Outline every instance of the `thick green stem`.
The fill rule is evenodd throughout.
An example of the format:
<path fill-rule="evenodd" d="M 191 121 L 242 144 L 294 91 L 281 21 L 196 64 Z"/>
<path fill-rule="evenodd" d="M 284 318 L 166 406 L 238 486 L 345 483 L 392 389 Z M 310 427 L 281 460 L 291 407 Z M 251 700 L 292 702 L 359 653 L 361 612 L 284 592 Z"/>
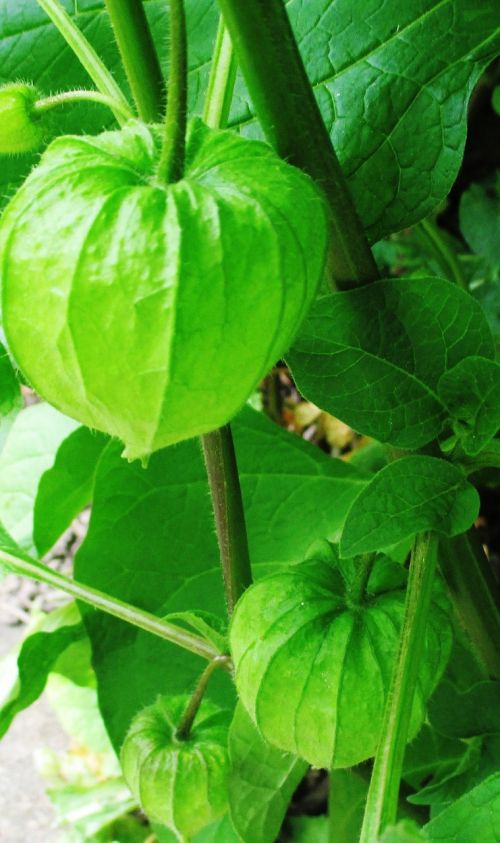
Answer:
<path fill-rule="evenodd" d="M 439 549 L 439 564 L 447 585 L 456 613 L 471 641 L 476 653 L 485 666 L 492 678 L 500 679 L 500 586 L 496 582 L 476 531 L 472 528 L 467 534 L 449 539 L 441 539 Z"/>
<path fill-rule="evenodd" d="M 241 490 L 233 441 L 230 427 L 228 425 L 202 437 L 202 442 L 213 506 L 220 553 L 227 606 L 230 614 L 239 598 L 252 581 L 248 544 Z"/>
<path fill-rule="evenodd" d="M 449 246 L 437 224 L 429 219 L 423 219 L 416 227 L 416 232 L 421 234 L 422 238 L 431 249 L 437 261 L 443 272 L 444 276 L 455 282 L 458 286 L 465 290 L 468 289 L 465 277 L 457 257 L 453 249 Z"/>
<path fill-rule="evenodd" d="M 154 615 L 93 588 L 73 580 L 49 568 L 42 563 L 27 557 L 19 557 L 10 552 L 0 550 L 0 562 L 18 574 L 40 581 L 60 590 L 74 598 L 82 601 L 93 607 L 177 645 L 210 661 L 222 655 L 213 645 L 200 637 L 159 618 Z"/>
<path fill-rule="evenodd" d="M 113 112 L 121 114 L 124 120 L 128 120 L 133 117 L 133 113 L 128 105 L 125 106 L 121 101 L 117 101 L 108 96 L 98 91 L 81 89 L 63 92 L 37 100 L 33 105 L 33 112 L 40 115 L 57 107 L 80 102 L 93 102 L 110 108 Z"/>
<path fill-rule="evenodd" d="M 142 0 L 104 0 L 109 15 L 127 77 L 140 117 L 146 122 L 153 122 L 158 120 L 161 114 L 164 91 L 163 79 L 155 47 L 147 20 Z"/>
<path fill-rule="evenodd" d="M 121 124 L 126 122 L 123 115 L 123 110 L 129 111 L 130 107 L 123 93 L 111 74 L 93 48 L 65 10 L 58 0 L 37 0 L 39 6 L 44 10 L 81 63 L 100 92 L 114 101 L 120 103 L 120 110 L 114 110 L 117 121 Z"/>
<path fill-rule="evenodd" d="M 183 0 L 170 0 L 170 53 L 167 108 L 164 131 L 164 139 L 158 171 L 158 177 L 161 182 L 172 183 L 182 178 L 184 167 L 185 142 L 187 115 L 187 39 L 185 13 Z"/>
<path fill-rule="evenodd" d="M 401 775 L 415 690 L 423 651 L 437 560 L 437 537 L 430 532 L 416 537 L 412 553 L 400 645 L 384 713 L 381 741 L 377 751 L 367 799 L 360 843 L 374 843 L 387 825 L 394 823 L 396 819 Z"/>
<path fill-rule="evenodd" d="M 356 576 L 349 590 L 349 601 L 356 605 L 362 605 L 365 601 L 367 585 L 376 559 L 376 553 L 369 553 L 359 558 Z"/>
<path fill-rule="evenodd" d="M 212 61 L 203 114 L 203 118 L 206 124 L 213 128 L 226 127 L 234 89 L 237 67 L 229 34 L 221 17 L 219 24 Z"/>
<path fill-rule="evenodd" d="M 357 215 L 304 67 L 282 0 L 219 0 L 219 4 L 258 117 L 267 138 L 281 156 L 307 172 L 324 189 L 331 213 L 331 247 L 329 259 L 329 268 L 335 282 L 341 288 L 361 284 L 378 278 L 378 271 L 360 221 Z"/>
<path fill-rule="evenodd" d="M 176 737 L 180 740 L 186 740 L 189 736 L 195 719 L 209 682 L 214 670 L 220 667 L 226 667 L 230 660 L 225 656 L 219 656 L 209 663 L 202 673 L 195 690 L 187 706 L 180 723 L 176 731 Z"/>

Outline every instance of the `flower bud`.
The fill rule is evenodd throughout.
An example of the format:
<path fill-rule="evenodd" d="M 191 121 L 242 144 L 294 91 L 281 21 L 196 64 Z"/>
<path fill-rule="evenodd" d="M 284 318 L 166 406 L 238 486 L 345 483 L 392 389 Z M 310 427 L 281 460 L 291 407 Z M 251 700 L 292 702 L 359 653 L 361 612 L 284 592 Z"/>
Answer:
<path fill-rule="evenodd" d="M 45 134 L 45 122 L 41 116 L 35 114 L 33 107 L 39 96 L 38 92 L 33 86 L 22 83 L 12 83 L 0 87 L 0 154 L 11 154 L 33 152 L 41 147 Z"/>

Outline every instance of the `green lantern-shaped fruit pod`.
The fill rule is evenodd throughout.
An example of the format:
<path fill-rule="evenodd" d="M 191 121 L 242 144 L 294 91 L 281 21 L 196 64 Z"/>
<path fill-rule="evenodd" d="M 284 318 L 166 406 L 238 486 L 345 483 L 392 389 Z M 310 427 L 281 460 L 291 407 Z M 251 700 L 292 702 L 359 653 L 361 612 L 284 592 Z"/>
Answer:
<path fill-rule="evenodd" d="M 381 734 L 383 713 L 397 652 L 404 611 L 405 593 L 401 580 L 405 573 L 401 566 L 385 558 L 376 560 L 363 599 L 353 599 L 353 589 L 357 579 L 357 560 L 339 560 L 336 548 L 330 557 L 312 558 L 262 579 L 247 590 L 237 605 L 230 628 L 230 641 L 236 672 L 236 683 L 240 698 L 250 716 L 269 743 L 301 757 L 318 768 L 350 767 L 374 756 Z M 411 719 L 410 736 L 414 736 L 423 722 L 426 702 L 439 680 L 448 660 L 452 638 L 446 603 L 438 590 L 432 609 Z"/>
<path fill-rule="evenodd" d="M 185 176 L 171 185 L 158 182 L 156 175 L 160 152 L 158 132 L 138 122 L 95 137 L 62 137 L 55 140 L 6 210 L 0 223 L 0 263 L 4 324 L 11 352 L 23 373 L 40 395 L 69 416 L 121 439 L 131 459 L 223 425 L 237 412 L 266 372 L 289 347 L 314 296 L 323 273 L 327 236 L 325 201 L 309 177 L 277 158 L 267 144 L 242 138 L 231 132 L 212 130 L 196 119 L 188 128 Z"/>
<path fill-rule="evenodd" d="M 121 750 L 121 762 L 124 776 L 131 791 L 150 820 L 169 827 L 181 842 L 190 841 L 197 832 L 222 815 L 227 807 L 227 779 L 229 766 L 227 745 L 230 714 L 204 699 L 197 713 L 195 723 L 187 738 L 179 739 L 175 733 L 189 701 L 189 696 L 169 697 L 159 697 L 155 703 L 139 712 L 133 720 Z"/>
<path fill-rule="evenodd" d="M 36 115 L 34 107 L 40 93 L 33 86 L 22 83 L 12 83 L 0 87 L 0 154 L 19 154 L 37 151 L 42 145 L 47 134 L 47 125 L 48 115 Z"/>

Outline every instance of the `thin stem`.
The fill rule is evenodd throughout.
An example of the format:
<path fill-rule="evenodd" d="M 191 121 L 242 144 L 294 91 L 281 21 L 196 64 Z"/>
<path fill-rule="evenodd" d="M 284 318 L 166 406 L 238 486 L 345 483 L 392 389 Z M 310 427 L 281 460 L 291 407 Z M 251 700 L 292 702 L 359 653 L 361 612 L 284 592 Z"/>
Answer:
<path fill-rule="evenodd" d="M 164 136 L 158 171 L 158 177 L 161 182 L 171 183 L 177 181 L 182 177 L 184 168 L 185 140 L 187 117 L 187 41 L 185 13 L 183 0 L 170 0 L 170 53 L 167 108 L 165 121 Z"/>
<path fill-rule="evenodd" d="M 446 277 L 453 281 L 462 289 L 467 290 L 467 283 L 458 259 L 453 249 L 449 246 L 437 224 L 429 219 L 423 219 L 416 227 L 417 233 L 419 230 L 423 237 L 434 253 L 435 257 Z"/>
<path fill-rule="evenodd" d="M 476 531 L 472 529 L 466 534 L 450 539 L 441 539 L 439 547 L 439 562 L 442 573 L 446 581 L 453 606 L 464 629 L 468 635 L 479 660 L 483 662 L 492 678 L 500 679 L 500 586 L 496 581 Z"/>
<path fill-rule="evenodd" d="M 226 425 L 218 430 L 201 437 L 212 500 L 219 546 L 227 606 L 230 615 L 243 592 L 251 583 L 252 579 L 244 512 L 235 452 L 230 426 Z"/>
<path fill-rule="evenodd" d="M 186 708 L 175 734 L 178 740 L 186 740 L 189 736 L 196 716 L 205 693 L 208 684 L 213 673 L 217 668 L 226 666 L 229 658 L 225 656 L 219 656 L 212 660 L 207 666 L 202 673 L 195 690 Z"/>
<path fill-rule="evenodd" d="M 342 288 L 355 286 L 376 279 L 378 271 L 361 223 L 357 215 L 308 78 L 282 0 L 219 0 L 219 4 L 259 120 L 268 140 L 282 157 L 304 170 L 323 188 L 330 208 L 331 230 L 331 244 L 329 263 L 332 283 Z"/>
<path fill-rule="evenodd" d="M 98 91 L 81 89 L 77 90 L 67 91 L 37 100 L 33 105 L 33 112 L 36 114 L 42 114 L 56 107 L 76 103 L 83 101 L 94 102 L 110 108 L 113 112 L 120 113 L 125 121 L 133 118 L 133 114 L 129 106 L 113 99 L 109 96 Z"/>
<path fill-rule="evenodd" d="M 142 0 L 104 0 L 116 39 L 122 61 L 140 117 L 146 122 L 154 122 L 160 118 L 164 91 L 163 80 L 160 65 L 146 16 Z"/>
<path fill-rule="evenodd" d="M 75 581 L 49 568 L 42 563 L 27 557 L 21 557 L 0 549 L 0 562 L 19 574 L 26 576 L 54 587 L 73 597 L 82 601 L 117 618 L 173 643 L 193 653 L 211 661 L 221 655 L 215 647 L 204 639 L 180 628 L 152 614 L 91 587 Z"/>
<path fill-rule="evenodd" d="M 37 0 L 40 7 L 45 11 L 68 45 L 73 51 L 93 81 L 99 91 L 113 100 L 120 103 L 120 110 L 113 110 L 117 121 L 122 125 L 126 122 L 123 116 L 123 109 L 129 110 L 129 105 L 123 93 L 111 74 L 93 48 L 65 10 L 58 0 Z"/>
<path fill-rule="evenodd" d="M 399 652 L 392 676 L 391 685 L 384 713 L 381 741 L 377 751 L 366 804 L 360 843 L 372 843 L 379 838 L 385 827 L 396 820 L 401 775 L 414 697 L 424 645 L 427 621 L 429 615 L 437 558 L 437 537 L 430 532 L 416 537 L 412 553 L 403 622 L 401 633 Z"/>
<path fill-rule="evenodd" d="M 237 66 L 231 40 L 221 16 L 219 23 L 212 61 L 203 114 L 203 119 L 207 125 L 213 128 L 226 127 L 228 118 L 235 84 Z"/>

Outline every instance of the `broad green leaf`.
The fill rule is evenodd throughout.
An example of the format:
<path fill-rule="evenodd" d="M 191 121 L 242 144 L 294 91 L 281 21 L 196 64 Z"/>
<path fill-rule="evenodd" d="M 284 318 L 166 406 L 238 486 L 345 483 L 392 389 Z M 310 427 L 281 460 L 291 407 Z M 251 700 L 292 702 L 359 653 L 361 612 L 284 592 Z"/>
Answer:
<path fill-rule="evenodd" d="M 77 578 L 161 615 L 200 609 L 226 617 L 218 552 L 204 464 L 198 442 L 190 441 L 152 456 L 147 469 L 120 459 L 120 445 L 112 442 L 103 454 L 96 475 L 93 509 L 88 535 L 75 560 Z M 241 475 L 254 575 L 273 569 L 274 565 L 299 561 L 321 530 L 328 537 L 339 533 L 349 505 L 366 483 L 366 476 L 342 461 L 332 459 L 299 438 L 283 430 L 251 409 L 245 408 L 232 425 Z M 202 666 L 199 659 L 172 645 L 102 615 L 87 614 L 86 621 L 93 645 L 101 708 L 115 747 L 119 747 L 132 717 L 139 708 L 152 702 L 159 692 L 181 693 L 193 685 Z M 208 691 L 221 701 L 232 699 L 230 680 L 219 671 Z"/>
<path fill-rule="evenodd" d="M 403 780 L 415 790 L 420 788 L 433 777 L 441 780 L 446 776 L 452 774 L 461 762 L 467 750 L 467 746 L 463 741 L 444 737 L 427 723 L 426 723 L 412 742 L 406 747 L 403 772 Z M 433 697 L 439 693 L 440 685 L 429 702 L 428 709 L 432 704 Z"/>
<path fill-rule="evenodd" d="M 460 166 L 466 131 L 467 101 L 483 69 L 499 50 L 495 0 L 462 0 L 458 5 L 450 0 L 412 0 L 402 8 L 398 0 L 368 0 L 362 22 L 355 14 L 355 0 L 289 0 L 287 7 L 315 93 L 364 225 L 373 241 L 424 217 L 447 195 Z M 46 93 L 65 88 L 89 87 L 89 80 L 34 0 L 18 0 L 14 12 L 8 0 L 2 0 L 0 7 L 0 82 L 20 78 L 34 82 Z M 190 72 L 189 77 L 190 109 L 199 114 L 205 93 L 218 13 L 213 0 L 187 0 Z M 76 21 L 121 83 L 124 77 L 101 0 L 78 0 Z M 70 106 L 56 117 L 56 131 L 96 131 L 111 120 L 103 108 Z M 239 82 L 230 120 L 234 127 L 253 135 L 257 133 L 244 85 Z M 161 57 L 166 63 L 165 34 L 168 29 L 164 0 L 149 0 L 145 3 Z M 5 183 L 15 182 L 29 171 L 33 158 L 25 156 L 2 169 L 1 195 L 5 194 Z M 69 13 L 74 11 L 73 3 L 67 3 Z"/>
<path fill-rule="evenodd" d="M 355 598 L 352 592 L 358 569 L 356 560 L 340 561 L 333 548 L 331 559 L 312 558 L 267 576 L 247 589 L 237 604 L 230 627 L 230 645 L 235 667 L 235 680 L 240 699 L 265 739 L 284 751 L 300 756 L 316 767 L 334 768 L 352 766 L 374 755 L 380 736 L 384 706 L 399 645 L 399 636 L 404 612 L 405 590 L 384 587 L 378 592 L 369 591 Z M 447 615 L 437 599 L 433 606 L 411 719 L 410 734 L 415 735 L 423 720 L 426 701 L 436 684 L 449 656 L 451 637 Z"/>
<path fill-rule="evenodd" d="M 500 681 L 486 681 L 475 684 L 464 692 L 460 692 L 452 683 L 446 681 L 440 685 L 429 704 L 429 717 L 433 727 L 444 736 L 451 738 L 470 738 L 476 736 L 492 734 L 500 734 Z"/>
<path fill-rule="evenodd" d="M 200 610 L 194 611 L 185 611 L 169 613 L 164 619 L 176 623 L 176 625 L 187 628 L 198 633 L 208 641 L 214 644 L 220 652 L 228 652 L 227 625 L 221 617 L 211 613 Z"/>
<path fill-rule="evenodd" d="M 331 840 L 335 843 L 358 843 L 367 795 L 368 782 L 354 771 L 348 770 L 334 770 L 329 773 L 330 785 L 330 793 L 328 807 L 328 812 Z"/>
<path fill-rule="evenodd" d="M 98 460 L 108 440 L 104 435 L 91 431 L 87 428 L 81 427 L 71 433 L 60 445 L 53 465 L 45 471 L 39 482 L 34 511 L 34 541 L 39 554 L 43 555 L 48 551 L 74 519 L 91 501 L 95 471 Z"/>
<path fill-rule="evenodd" d="M 327 244 L 327 221 L 325 200 L 309 176 L 279 159 L 267 144 L 247 140 L 232 132 L 210 129 L 197 118 L 188 124 L 183 178 L 168 184 L 155 179 L 162 153 L 158 131 L 135 120 L 119 131 L 54 140 L 0 218 L 0 253 L 3 324 L 11 353 L 36 391 L 55 407 L 89 427 L 121 439 L 128 459 L 146 458 L 154 451 L 215 429 L 230 421 L 294 338 L 322 280 Z"/>
<path fill-rule="evenodd" d="M 307 770 L 307 764 L 297 757 L 281 751 L 268 743 L 261 735 L 241 704 L 237 704 L 229 734 L 230 771 L 229 778 L 229 800 L 232 823 L 242 840 L 254 843 L 274 843 L 278 834 L 293 793 Z"/>
<path fill-rule="evenodd" d="M 63 843 L 146 843 L 145 837 L 118 836 L 120 830 L 130 830 L 116 821 L 128 812 L 137 809 L 137 804 L 122 778 L 113 778 L 100 781 L 95 776 L 94 783 L 83 786 L 77 782 L 49 788 L 48 795 L 57 817 L 57 822 L 64 830 Z"/>
<path fill-rule="evenodd" d="M 183 738 L 177 737 L 177 731 L 190 700 L 190 695 L 174 696 L 162 695 L 151 705 L 139 711 L 134 718 L 122 746 L 120 758 L 124 776 L 131 791 L 151 821 L 165 825 L 175 833 L 182 842 L 191 840 L 197 832 L 224 814 L 227 807 L 227 781 L 229 766 L 227 737 L 230 715 L 206 699 L 202 700 L 189 734 Z"/>
<path fill-rule="evenodd" d="M 76 423 L 47 404 L 41 403 L 27 407 L 18 414 L 11 428 L 0 457 L 0 521 L 11 534 L 14 540 L 28 550 L 33 550 L 33 513 L 38 486 L 41 476 L 51 464 L 62 440 L 76 427 Z"/>
<path fill-rule="evenodd" d="M 494 361 L 478 357 L 467 357 L 442 376 L 438 385 L 438 394 L 448 409 L 453 420 L 453 428 L 465 453 L 469 456 L 475 456 L 484 448 L 495 435 L 500 427 L 500 365 Z"/>
<path fill-rule="evenodd" d="M 419 448 L 440 434 L 448 412 L 437 393 L 439 378 L 468 355 L 494 358 L 494 347 L 490 331 L 480 307 L 470 296 L 448 281 L 429 277 L 385 280 L 359 289 L 322 297 L 315 302 L 287 358 L 300 391 L 310 400 L 362 433 L 403 448 Z"/>
<path fill-rule="evenodd" d="M 48 676 L 62 652 L 85 634 L 81 619 L 74 603 L 48 614 L 40 624 L 37 630 L 29 634 L 23 641 L 18 657 L 18 679 L 12 694 L 0 710 L 0 737 L 5 734 L 17 714 L 37 700 L 45 688 Z"/>
<path fill-rule="evenodd" d="M 19 383 L 7 353 L 0 343 L 0 452 L 5 444 L 7 436 L 18 413 L 22 409 L 23 403 Z"/>
<path fill-rule="evenodd" d="M 497 173 L 497 179 L 488 184 L 473 184 L 461 194 L 459 210 L 459 220 L 461 232 L 473 252 L 484 257 L 494 266 L 500 266 L 500 246 L 498 234 L 498 220 L 500 216 L 500 185 Z"/>
<path fill-rule="evenodd" d="M 197 834 L 193 840 L 193 843 L 241 843 L 241 838 L 236 833 L 233 827 L 229 816 L 226 815 L 212 824 L 202 831 Z M 163 837 L 159 836 L 159 843 L 163 843 Z M 170 841 L 166 839 L 166 843 L 170 843 Z"/>
<path fill-rule="evenodd" d="M 434 530 L 447 536 L 454 536 L 465 532 L 473 523 L 479 511 L 479 497 L 475 489 L 467 481 L 461 470 L 439 458 L 416 455 L 402 458 L 381 469 L 354 502 L 347 516 L 341 540 L 341 556 L 346 557 L 382 549 L 420 532 Z"/>
<path fill-rule="evenodd" d="M 429 840 L 441 843 L 486 843 L 498 843 L 498 831 L 500 827 L 500 772 L 487 779 L 443 811 L 424 827 Z"/>

